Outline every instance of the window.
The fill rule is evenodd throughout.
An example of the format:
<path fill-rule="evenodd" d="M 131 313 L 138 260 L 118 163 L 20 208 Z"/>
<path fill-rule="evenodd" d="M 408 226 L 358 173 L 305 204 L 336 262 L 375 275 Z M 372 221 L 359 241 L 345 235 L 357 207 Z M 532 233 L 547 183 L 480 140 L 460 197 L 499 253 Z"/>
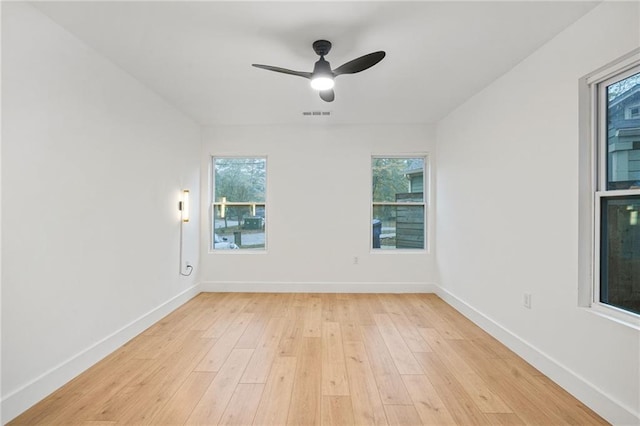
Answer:
<path fill-rule="evenodd" d="M 266 158 L 258 157 L 214 157 L 212 167 L 213 171 L 212 176 L 212 224 L 211 247 L 214 250 L 265 250 L 266 243 Z"/>
<path fill-rule="evenodd" d="M 615 71 L 592 83 L 592 93 L 596 100 L 595 123 L 596 166 L 595 227 L 594 303 L 600 304 L 634 314 L 640 314 L 640 115 L 637 110 L 640 99 L 640 64 Z"/>
<path fill-rule="evenodd" d="M 398 249 L 415 250 L 424 250 L 426 246 L 426 216 L 425 189 L 426 161 L 425 157 L 373 157 L 372 162 L 372 250 L 394 250 Z"/>

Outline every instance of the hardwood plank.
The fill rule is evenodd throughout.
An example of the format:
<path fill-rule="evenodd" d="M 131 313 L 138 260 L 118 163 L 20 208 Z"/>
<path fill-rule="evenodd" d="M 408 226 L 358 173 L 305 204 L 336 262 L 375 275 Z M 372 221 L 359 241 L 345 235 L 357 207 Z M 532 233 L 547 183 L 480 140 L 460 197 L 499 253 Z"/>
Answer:
<path fill-rule="evenodd" d="M 347 369 L 355 424 L 362 425 L 386 425 L 387 421 L 383 406 L 366 352 L 363 342 L 345 342 L 344 349 Z"/>
<path fill-rule="evenodd" d="M 364 299 L 367 305 L 367 310 L 371 315 L 380 314 L 386 314 L 387 312 L 386 308 L 381 302 L 377 294 L 367 294 L 363 296 L 363 300 Z M 371 323 L 367 325 L 372 325 Z"/>
<path fill-rule="evenodd" d="M 420 418 L 414 406 L 412 405 L 384 405 L 385 412 L 388 420 L 389 425 L 408 426 L 413 426 L 421 424 Z"/>
<path fill-rule="evenodd" d="M 551 399 L 541 394 L 526 382 L 520 382 L 511 378 L 511 373 L 502 360 L 497 358 L 469 358 L 467 361 L 489 385 L 493 389 L 497 392 L 519 417 L 527 424 L 562 424 L 563 422 L 559 420 L 546 411 Z"/>
<path fill-rule="evenodd" d="M 236 349 L 254 349 L 257 347 L 259 340 L 263 333 L 268 323 L 270 317 L 252 312 L 254 315 L 247 327 L 235 346 Z"/>
<path fill-rule="evenodd" d="M 488 336 L 480 339 L 475 339 L 469 340 L 472 344 L 478 348 L 486 353 L 488 358 L 500 358 L 504 359 L 509 358 L 519 358 L 515 353 L 499 342 L 495 338 Z"/>
<path fill-rule="evenodd" d="M 336 318 L 337 308 L 337 303 L 338 303 L 336 294 L 322 294 L 321 297 L 322 321 L 325 322 L 335 322 L 339 320 Z"/>
<path fill-rule="evenodd" d="M 407 345 L 410 351 L 415 352 L 431 352 L 432 350 L 428 344 L 421 336 L 417 329 L 400 310 L 400 311 L 389 315 L 393 323 Z"/>
<path fill-rule="evenodd" d="M 356 301 L 359 299 L 349 294 L 341 294 L 336 296 L 333 317 L 334 315 L 334 321 L 342 324 L 348 322 L 354 321 L 356 318 L 355 312 L 356 310 Z"/>
<path fill-rule="evenodd" d="M 98 399 L 89 406 L 85 408 L 83 407 L 81 415 L 83 420 L 100 421 L 116 421 L 118 414 L 125 410 L 129 405 L 129 400 L 135 396 L 135 389 L 142 388 L 149 379 L 157 375 L 158 371 L 164 368 L 159 360 L 155 360 L 151 362 L 148 361 L 144 368 L 124 379 L 123 383 L 111 392 L 103 396 L 99 395 L 93 395 Z"/>
<path fill-rule="evenodd" d="M 173 339 L 173 336 L 163 335 L 141 335 L 140 339 L 136 339 L 136 344 L 129 347 L 132 357 L 138 359 L 156 359 L 161 355 L 166 347 L 170 344 Z"/>
<path fill-rule="evenodd" d="M 437 318 L 441 319 L 442 322 L 447 324 L 457 334 L 463 338 L 468 339 L 483 338 L 489 335 L 465 317 L 461 315 L 454 309 L 450 305 L 446 304 L 443 300 L 437 297 L 431 297 L 429 306 L 433 309 Z M 446 339 L 451 339 L 451 337 L 442 334 Z"/>
<path fill-rule="evenodd" d="M 410 299 L 410 302 L 427 316 L 433 328 L 437 330 L 447 339 L 462 339 L 464 338 L 455 327 L 446 320 L 440 316 L 434 306 L 440 299 L 434 295 L 419 295 L 419 297 Z"/>
<path fill-rule="evenodd" d="M 322 327 L 322 395 L 329 395 L 334 396 L 345 395 L 349 395 L 349 388 L 345 363 L 340 324 L 335 322 L 323 322 Z"/>
<path fill-rule="evenodd" d="M 540 395 L 548 394 L 553 402 L 558 408 L 564 418 L 569 422 L 573 424 L 602 424 L 603 419 L 595 413 L 587 408 L 557 384 L 545 376 L 540 374 L 531 377 L 531 380 L 539 382 L 542 386 L 536 386 Z"/>
<path fill-rule="evenodd" d="M 197 302 L 203 298 L 198 296 L 172 312 L 145 330 L 142 334 L 145 335 L 161 335 L 168 334 L 168 330 L 170 330 L 191 312 L 198 309 L 201 305 Z"/>
<path fill-rule="evenodd" d="M 444 425 L 455 425 L 456 423 L 449 411 L 439 396 L 435 388 L 425 375 L 403 375 L 402 379 L 420 418 L 423 424 Z"/>
<path fill-rule="evenodd" d="M 341 327 L 343 342 L 355 342 L 362 341 L 362 337 L 359 323 L 351 321 L 346 322 L 341 322 Z"/>
<path fill-rule="evenodd" d="M 186 424 L 217 424 L 220 420 L 225 409 L 233 394 L 243 372 L 253 353 L 253 349 L 234 349 L 229 356 L 227 360 L 211 383 L 187 420 Z"/>
<path fill-rule="evenodd" d="M 303 337 L 321 337 L 322 311 L 322 304 L 320 296 L 316 294 L 310 294 L 306 299 L 306 307 L 304 313 L 304 326 Z"/>
<path fill-rule="evenodd" d="M 320 424 L 321 420 L 321 338 L 310 338 L 304 337 L 302 343 L 299 355 L 294 379 L 292 395 L 287 421 L 287 425 L 313 425 Z"/>
<path fill-rule="evenodd" d="M 247 297 L 236 297 L 229 300 L 227 304 L 223 305 L 218 312 L 217 317 L 210 327 L 202 334 L 202 337 L 213 338 L 217 339 L 222 336 L 230 325 L 234 323 L 236 317 L 240 314 L 251 299 Z"/>
<path fill-rule="evenodd" d="M 410 302 L 414 299 L 419 299 L 420 295 L 410 294 L 394 294 L 396 295 L 388 295 L 394 299 L 412 325 L 421 328 L 433 328 L 433 326 L 427 315 L 420 309 L 415 306 Z"/>
<path fill-rule="evenodd" d="M 202 371 L 217 372 L 221 367 L 233 349 L 238 340 L 244 332 L 253 316 L 253 313 L 240 313 L 226 331 L 214 344 L 211 349 L 200 362 L 195 369 L 195 371 Z"/>
<path fill-rule="evenodd" d="M 356 295 L 350 294 L 347 299 L 349 308 L 349 315 L 356 324 L 361 325 L 376 325 L 372 315 L 373 310 L 378 308 L 377 302 L 372 304 L 376 305 L 372 307 L 369 303 L 369 301 L 377 300 L 374 295 L 368 295 L 369 297 L 361 295 Z"/>
<path fill-rule="evenodd" d="M 91 416 L 86 413 L 94 413 L 111 398 L 123 389 L 129 381 L 144 377 L 150 373 L 146 369 L 148 365 L 156 365 L 157 361 L 153 360 L 135 359 L 130 358 L 127 353 L 121 353 L 109 357 L 92 367 L 84 374 L 78 377 L 39 403 L 32 409 L 27 411 L 15 419 L 12 424 L 36 425 L 45 424 L 62 424 L 69 421 L 88 420 Z"/>
<path fill-rule="evenodd" d="M 132 393 L 126 401 L 126 405 L 113 414 L 118 422 L 126 424 L 147 424 L 164 407 L 186 379 L 200 360 L 209 350 L 213 343 L 212 339 L 205 339 L 197 337 L 201 332 L 185 329 L 189 338 L 181 345 L 182 349 L 164 360 L 154 374 L 146 379 L 143 383 L 132 388 Z M 128 389 L 124 390 L 128 393 Z"/>
<path fill-rule="evenodd" d="M 177 363 L 191 365 L 198 355 L 207 350 L 213 343 L 213 339 L 200 339 L 198 331 L 189 331 L 186 327 L 183 334 L 172 340 L 171 345 L 166 346 L 161 356 L 153 360 L 147 360 L 143 367 L 136 371 L 132 371 L 130 375 L 124 375 L 114 378 L 107 378 L 113 385 L 108 391 L 101 394 L 92 391 L 93 400 L 90 405 L 82 407 L 81 415 L 84 420 L 101 421 L 112 421 L 121 420 L 122 416 L 130 415 L 140 411 L 136 408 L 142 404 L 148 405 L 151 410 L 157 410 L 162 403 L 171 396 L 167 393 L 176 389 L 175 388 L 163 389 L 160 384 L 167 375 L 173 375 L 179 380 L 183 380 L 190 371 L 181 371 L 175 364 Z M 160 399 L 156 404 L 145 404 L 143 397 L 150 393 L 156 393 Z M 180 382 L 171 384 L 180 386 Z"/>
<path fill-rule="evenodd" d="M 230 299 L 238 296 L 233 294 L 227 293 L 226 294 L 218 293 L 217 295 L 204 299 L 199 299 L 203 294 L 199 295 L 197 299 L 199 303 L 198 306 L 202 308 L 201 313 L 193 322 L 190 327 L 191 330 L 205 331 L 211 326 L 218 316 L 218 312 L 223 309 Z"/>
<path fill-rule="evenodd" d="M 270 299 L 272 298 L 273 294 L 265 293 L 245 293 L 250 298 L 249 303 L 246 304 L 241 312 L 252 313 L 258 316 L 270 317 L 270 309 L 271 303 Z"/>
<path fill-rule="evenodd" d="M 303 336 L 304 325 L 303 318 L 303 307 L 292 307 L 288 316 L 283 330 L 283 334 L 278 346 L 277 353 L 281 356 L 296 356 L 298 352 Z"/>
<path fill-rule="evenodd" d="M 187 378 L 180 387 L 163 408 L 154 415 L 150 420 L 150 424 L 161 425 L 175 425 L 184 424 L 192 412 L 198 402 L 215 377 L 216 373 L 208 372 L 193 372 Z"/>
<path fill-rule="evenodd" d="M 294 294 L 292 293 L 276 293 L 273 300 L 271 305 L 270 312 L 272 316 L 281 316 L 289 319 L 291 311 Z"/>
<path fill-rule="evenodd" d="M 355 424 L 351 399 L 349 396 L 322 396 L 322 419 L 321 424 L 324 426 L 351 426 Z"/>
<path fill-rule="evenodd" d="M 254 425 L 283 425 L 287 423 L 288 412 L 290 404 L 296 369 L 297 358 L 293 357 L 277 357 L 275 360 L 266 383 L 264 391 L 254 420 Z"/>
<path fill-rule="evenodd" d="M 374 319 L 377 325 L 379 331 L 392 357 L 400 374 L 422 374 L 423 371 L 402 337 L 395 327 L 388 314 L 374 314 Z"/>
<path fill-rule="evenodd" d="M 245 370 L 240 383 L 265 383 L 269 374 L 273 360 L 277 353 L 279 343 L 282 335 L 282 331 L 287 320 L 283 317 L 272 317 L 269 322 Z"/>
<path fill-rule="evenodd" d="M 377 326 L 361 326 L 364 344 L 374 376 L 383 404 L 405 405 L 412 403 L 412 401 L 403 382 L 390 353 L 385 343 L 380 334 Z"/>
<path fill-rule="evenodd" d="M 556 384 L 551 382 L 548 378 L 541 376 L 537 370 L 521 359 L 511 358 L 500 360 L 498 369 L 506 375 L 509 374 L 508 378 L 523 387 L 527 387 L 531 392 L 535 393 L 537 398 L 540 403 L 545 404 L 545 414 L 559 423 L 574 424 L 593 424 L 604 420 L 589 410 L 582 410 L 583 405 Z M 540 401 L 541 395 L 549 395 L 548 400 Z"/>
<path fill-rule="evenodd" d="M 500 426 L 523 426 L 527 424 L 518 416 L 514 413 L 486 413 L 485 415 L 491 423 L 491 425 Z"/>
<path fill-rule="evenodd" d="M 238 384 L 220 420 L 219 425 L 252 425 L 265 385 L 258 382 L 258 384 Z"/>
<path fill-rule="evenodd" d="M 491 425 L 490 421 L 478 408 L 462 386 L 442 362 L 437 353 L 424 352 L 415 354 L 425 372 L 425 375 L 433 385 L 437 393 L 458 425 Z"/>
<path fill-rule="evenodd" d="M 511 409 L 498 395 L 494 393 L 476 372 L 456 353 L 442 336 L 434 329 L 420 329 L 420 333 L 438 355 L 440 355 L 440 359 L 465 390 L 482 412 L 487 413 L 512 413 Z"/>

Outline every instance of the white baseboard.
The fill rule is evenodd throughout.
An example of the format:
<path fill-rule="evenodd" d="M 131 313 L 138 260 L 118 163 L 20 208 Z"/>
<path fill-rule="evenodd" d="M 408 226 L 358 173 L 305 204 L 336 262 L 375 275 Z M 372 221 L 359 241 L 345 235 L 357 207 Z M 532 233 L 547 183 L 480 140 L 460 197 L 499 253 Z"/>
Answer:
<path fill-rule="evenodd" d="M 568 368 L 526 341 L 445 289 L 435 285 L 434 293 L 462 314 L 528 362 L 579 400 L 614 425 L 640 425 L 640 413 L 634 413 L 632 409 L 626 407 Z"/>
<path fill-rule="evenodd" d="M 435 292 L 436 287 L 435 284 L 414 282 L 387 282 L 383 283 L 359 282 L 223 282 L 209 281 L 200 283 L 200 290 L 203 292 L 241 292 L 264 293 L 268 292 L 273 293 L 431 293 Z"/>
<path fill-rule="evenodd" d="M 7 423 L 60 387 L 114 351 L 180 306 L 200 293 L 199 284 L 191 287 L 138 318 L 115 332 L 55 367 L 3 398 L 1 402 L 2 424 Z"/>

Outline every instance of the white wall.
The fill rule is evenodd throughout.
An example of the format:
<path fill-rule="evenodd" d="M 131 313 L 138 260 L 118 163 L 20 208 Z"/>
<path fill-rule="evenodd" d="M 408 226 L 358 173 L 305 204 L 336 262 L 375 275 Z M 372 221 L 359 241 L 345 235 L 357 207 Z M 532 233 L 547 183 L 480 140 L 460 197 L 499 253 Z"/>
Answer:
<path fill-rule="evenodd" d="M 3 422 L 11 419 L 194 294 L 195 275 L 186 279 L 179 275 L 179 217 L 177 206 L 180 188 L 191 188 L 197 206 L 199 189 L 200 128 L 117 67 L 112 65 L 26 3 L 2 2 L 2 308 L 2 394 Z M 193 210 L 194 219 L 185 229 L 185 251 L 197 267 L 199 223 L 198 210 Z"/>
<path fill-rule="evenodd" d="M 214 290 L 291 291 L 423 291 L 434 281 L 433 254 L 370 253 L 370 217 L 371 155 L 418 154 L 430 153 L 434 145 L 434 128 L 427 126 L 327 126 L 319 124 L 305 126 L 255 126 L 206 128 L 203 133 L 202 178 L 201 182 L 203 202 L 201 214 L 202 288 Z M 210 210 L 206 200 L 210 200 L 209 170 L 212 155 L 266 155 L 268 172 L 267 206 L 268 250 L 263 255 L 232 251 L 209 253 Z M 360 264 L 354 266 L 353 258 L 357 256 Z"/>
<path fill-rule="evenodd" d="M 440 122 L 437 131 L 438 166 L 437 173 L 437 260 L 443 297 L 485 326 L 542 370 L 611 421 L 620 424 L 637 424 L 640 420 L 640 335 L 638 331 L 593 314 L 578 306 L 578 158 L 580 141 L 578 137 L 578 79 L 640 45 L 640 12 L 638 3 L 609 2 L 601 5 Z M 524 309 L 522 302 L 525 291 L 532 294 L 532 309 Z"/>

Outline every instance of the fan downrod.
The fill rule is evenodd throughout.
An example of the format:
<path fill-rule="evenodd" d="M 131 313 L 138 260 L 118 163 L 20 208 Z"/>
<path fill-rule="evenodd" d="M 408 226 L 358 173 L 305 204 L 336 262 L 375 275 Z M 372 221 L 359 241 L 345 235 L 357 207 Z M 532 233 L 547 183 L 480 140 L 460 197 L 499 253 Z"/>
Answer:
<path fill-rule="evenodd" d="M 324 56 L 328 54 L 330 51 L 332 46 L 331 42 L 330 42 L 326 40 L 318 40 L 313 43 L 313 48 L 316 54 L 320 56 Z"/>

